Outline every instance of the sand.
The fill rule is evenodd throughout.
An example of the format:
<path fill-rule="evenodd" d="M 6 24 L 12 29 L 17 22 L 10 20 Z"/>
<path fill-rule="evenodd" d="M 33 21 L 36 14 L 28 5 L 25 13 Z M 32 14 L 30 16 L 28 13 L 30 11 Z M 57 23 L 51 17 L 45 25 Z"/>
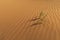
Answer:
<path fill-rule="evenodd" d="M 0 0 L 0 40 L 60 40 L 60 0 Z M 47 15 L 44 19 L 44 20 L 40 26 L 40 24 L 38 25 L 31 26 L 31 21 L 30 20 L 35 17 L 38 17 L 40 12 L 43 11 L 44 14 L 48 14 Z"/>

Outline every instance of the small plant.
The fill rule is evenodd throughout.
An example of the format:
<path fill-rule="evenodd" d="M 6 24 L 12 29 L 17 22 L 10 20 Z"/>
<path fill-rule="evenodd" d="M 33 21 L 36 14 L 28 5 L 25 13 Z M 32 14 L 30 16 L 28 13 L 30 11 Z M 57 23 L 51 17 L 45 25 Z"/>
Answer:
<path fill-rule="evenodd" d="M 40 16 L 39 14 L 38 19 L 37 17 L 32 19 L 31 18 L 31 22 L 35 22 L 31 25 L 33 26 L 34 25 L 42 24 L 44 19 L 47 15 L 46 14 L 45 16 L 43 12 L 40 12 Z"/>

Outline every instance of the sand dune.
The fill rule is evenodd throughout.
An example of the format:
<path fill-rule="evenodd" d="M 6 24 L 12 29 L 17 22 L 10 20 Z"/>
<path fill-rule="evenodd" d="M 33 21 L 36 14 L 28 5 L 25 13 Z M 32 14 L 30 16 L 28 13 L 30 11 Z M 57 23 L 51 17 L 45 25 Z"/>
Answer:
<path fill-rule="evenodd" d="M 50 0 L 52 1 L 48 0 L 0 0 L 0 40 L 60 40 L 60 1 L 58 0 Z M 30 20 L 35 17 L 38 17 L 40 12 L 43 11 L 44 14 L 48 14 L 47 15 L 44 19 L 44 20 L 40 26 L 40 24 L 38 25 L 31 26 L 31 21 Z"/>

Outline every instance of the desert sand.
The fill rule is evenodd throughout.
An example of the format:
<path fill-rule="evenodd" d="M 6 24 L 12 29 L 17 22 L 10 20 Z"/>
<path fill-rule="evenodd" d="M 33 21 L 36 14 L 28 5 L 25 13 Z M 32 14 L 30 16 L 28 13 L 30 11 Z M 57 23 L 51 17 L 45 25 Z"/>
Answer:
<path fill-rule="evenodd" d="M 60 40 L 60 0 L 0 0 L 0 40 Z M 44 20 L 41 25 L 39 24 L 40 25 L 29 26 L 31 25 L 31 21 L 30 20 L 35 17 L 38 17 L 40 12 L 43 11 L 44 14 L 48 14 L 47 15 L 44 19 Z"/>

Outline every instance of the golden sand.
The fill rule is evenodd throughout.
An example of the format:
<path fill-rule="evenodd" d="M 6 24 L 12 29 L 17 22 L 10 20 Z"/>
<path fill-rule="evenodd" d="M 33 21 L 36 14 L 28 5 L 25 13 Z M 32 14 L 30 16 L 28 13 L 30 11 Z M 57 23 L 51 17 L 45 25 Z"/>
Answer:
<path fill-rule="evenodd" d="M 60 40 L 60 0 L 0 0 L 0 40 Z M 40 12 L 43 11 L 45 15 L 46 13 L 47 15 L 44 19 L 44 20 L 41 25 L 39 24 L 40 25 L 29 26 L 31 25 L 31 21 L 30 20 L 35 17 L 38 17 Z M 34 23 L 33 21 L 32 23 Z"/>

